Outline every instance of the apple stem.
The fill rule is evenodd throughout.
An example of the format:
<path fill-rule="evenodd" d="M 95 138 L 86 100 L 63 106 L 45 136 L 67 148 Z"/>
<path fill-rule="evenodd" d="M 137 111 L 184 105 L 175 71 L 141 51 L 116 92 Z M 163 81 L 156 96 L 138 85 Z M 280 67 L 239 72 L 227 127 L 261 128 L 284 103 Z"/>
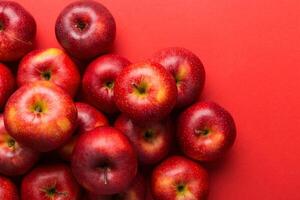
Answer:
<path fill-rule="evenodd" d="M 207 135 L 209 132 L 209 130 L 205 129 L 204 130 L 200 129 L 195 129 L 195 131 L 194 131 L 197 136 L 203 135 Z"/>

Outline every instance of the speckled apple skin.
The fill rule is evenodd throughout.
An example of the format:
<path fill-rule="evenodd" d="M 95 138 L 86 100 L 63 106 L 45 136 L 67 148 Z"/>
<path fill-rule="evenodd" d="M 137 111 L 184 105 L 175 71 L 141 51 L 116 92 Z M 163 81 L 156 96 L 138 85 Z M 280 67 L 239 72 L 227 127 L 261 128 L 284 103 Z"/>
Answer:
<path fill-rule="evenodd" d="M 151 180 L 151 186 L 152 194 L 155 200 L 202 200 L 207 199 L 209 188 L 209 178 L 207 173 L 205 169 L 195 162 L 183 157 L 179 156 L 173 156 L 164 161 L 154 169 Z M 176 191 L 176 186 L 179 184 L 185 184 L 187 188 L 187 191 L 184 196 L 179 195 Z"/>
<path fill-rule="evenodd" d="M 21 199 L 24 200 L 67 200 L 81 200 L 80 195 L 80 188 L 78 184 L 73 176 L 71 171 L 68 166 L 61 164 L 54 164 L 56 165 L 39 166 L 34 169 L 28 174 L 23 178 L 21 186 Z M 49 196 L 44 190 L 52 187 L 55 187 L 58 193 L 53 196 Z"/>
<path fill-rule="evenodd" d="M 24 9 L 21 5 L 15 2 L 11 1 L 7 1 L 3 0 L 5 1 L 0 1 L 0 21 L 3 25 L 3 29 L 0 32 L 0 60 L 5 62 L 10 61 L 15 61 L 19 59 L 31 50 L 33 49 L 36 32 L 36 23 L 34 19 L 31 14 Z"/>
<path fill-rule="evenodd" d="M 53 150 L 65 143 L 70 137 L 75 129 L 77 117 L 77 111 L 72 99 L 64 90 L 49 81 L 38 81 L 36 82 L 27 84 L 18 89 L 9 99 L 6 105 L 4 113 L 4 121 L 6 129 L 8 130 L 11 136 L 21 143 L 34 149 L 41 152 L 45 152 Z M 36 102 L 43 102 L 45 106 L 43 113 L 37 113 L 32 110 Z"/>
<path fill-rule="evenodd" d="M 39 157 L 39 153 L 36 151 L 32 150 L 32 149 L 21 144 L 16 141 L 13 147 L 8 146 L 8 141 L 12 139 L 12 138 L 8 133 L 4 125 L 3 116 L 4 115 L 0 114 L 0 173 L 5 175 L 8 176 L 16 176 L 21 175 L 27 172 L 37 161 Z"/>
<path fill-rule="evenodd" d="M 223 108 L 217 104 L 212 102 L 200 102 L 193 105 L 184 111 L 181 115 L 179 119 L 177 134 L 177 138 L 183 152 L 188 156 L 194 159 L 201 161 L 212 161 L 217 159 L 224 155 L 230 148 L 233 144 L 235 140 L 236 136 L 236 129 L 234 121 L 230 113 Z M 206 135 L 199 135 L 195 134 L 195 130 L 200 130 L 209 129 L 210 133 Z"/>
<path fill-rule="evenodd" d="M 17 78 L 17 82 L 19 87 L 24 85 L 30 83 L 41 80 L 47 80 L 42 75 L 42 73 L 50 71 L 51 75 L 49 81 L 59 86 L 63 89 L 73 97 L 74 97 L 80 84 L 80 73 L 75 64 L 68 55 L 61 50 L 56 48 L 49 48 L 47 49 L 35 50 L 26 55 L 21 61 L 18 68 Z"/>
<path fill-rule="evenodd" d="M 118 76 L 116 80 L 114 91 L 114 97 L 116 104 L 120 110 L 133 120 L 136 122 L 146 123 L 154 121 L 158 121 L 166 118 L 173 108 L 176 103 L 177 95 L 177 90 L 175 81 L 171 74 L 163 67 L 159 64 L 150 61 L 146 61 L 130 65 L 124 68 Z M 143 82 L 146 84 L 148 88 L 145 95 L 142 97 L 134 93 L 134 84 L 138 85 Z"/>
<path fill-rule="evenodd" d="M 104 126 L 108 126 L 109 124 L 108 120 L 104 114 L 103 114 L 95 108 L 91 106 L 88 104 L 80 102 L 76 102 L 75 105 L 77 109 L 78 116 L 76 129 L 74 133 L 68 141 L 59 149 L 59 153 L 62 158 L 68 161 L 72 160 L 71 159 L 71 156 L 75 145 L 80 135 L 97 127 Z"/>
<path fill-rule="evenodd" d="M 90 0 L 86 1 L 76 1 L 70 4 L 64 8 L 57 19 L 55 27 L 56 38 L 63 48 L 71 55 L 81 60 L 89 60 L 98 56 L 108 51 L 112 46 L 115 38 L 116 32 L 116 24 L 114 19 L 112 15 L 108 9 L 98 2 Z M 87 23 L 85 29 L 81 30 L 76 27 L 77 20 Z"/>
<path fill-rule="evenodd" d="M 8 179 L 2 176 L 0 176 L 0 195 L 1 199 L 6 200 L 18 200 L 20 199 L 18 193 L 17 189 L 13 182 L 12 182 Z"/>
<path fill-rule="evenodd" d="M 123 68 L 131 64 L 131 62 L 125 58 L 115 54 L 109 54 L 100 57 L 94 60 L 87 68 L 84 74 L 82 82 L 82 87 L 85 100 L 100 110 L 106 113 L 110 114 L 117 113 L 119 110 L 116 105 L 114 101 L 114 92 L 113 87 L 109 89 L 106 85 L 105 86 L 106 82 L 111 82 L 114 84 L 117 76 L 118 76 Z"/>
<path fill-rule="evenodd" d="M 136 153 L 132 145 L 128 139 L 123 133 L 116 129 L 111 127 L 98 127 L 80 136 L 73 151 L 72 160 L 71 164 L 73 173 L 79 183 L 87 190 L 95 194 L 102 195 L 109 195 L 121 192 L 127 189 L 131 184 L 137 173 L 137 158 Z M 105 181 L 104 171 L 99 167 L 104 163 L 110 168 L 107 171 L 107 184 Z"/>
<path fill-rule="evenodd" d="M 141 175 L 139 173 L 133 181 L 130 187 L 124 191 L 124 192 L 112 195 L 97 195 L 90 193 L 87 194 L 86 200 L 117 200 L 115 199 L 122 200 L 145 200 L 146 186 L 145 178 Z"/>
<path fill-rule="evenodd" d="M 4 65 L 0 63 L 0 109 L 4 109 L 3 108 L 6 102 L 9 97 L 13 92 L 15 88 L 15 80 L 13 75 L 11 71 Z"/>
<path fill-rule="evenodd" d="M 159 51 L 152 57 L 152 61 L 159 63 L 167 69 L 173 76 L 177 81 L 177 89 L 178 93 L 177 102 L 175 106 L 176 109 L 180 109 L 188 106 L 195 102 L 196 102 L 202 91 L 204 86 L 205 80 L 205 72 L 204 67 L 201 61 L 195 54 L 188 50 L 180 47 L 171 47 L 169 48 L 163 49 Z"/>
<path fill-rule="evenodd" d="M 172 126 L 170 119 L 163 121 L 150 123 L 145 125 L 133 122 L 130 118 L 123 114 L 121 114 L 115 122 L 114 126 L 125 134 L 130 140 L 133 144 L 137 152 L 139 161 L 143 164 L 154 164 L 160 161 L 167 156 L 170 150 L 173 136 L 172 130 L 171 126 Z M 147 141 L 143 136 L 145 132 L 150 129 L 154 132 L 155 136 L 152 141 Z"/>

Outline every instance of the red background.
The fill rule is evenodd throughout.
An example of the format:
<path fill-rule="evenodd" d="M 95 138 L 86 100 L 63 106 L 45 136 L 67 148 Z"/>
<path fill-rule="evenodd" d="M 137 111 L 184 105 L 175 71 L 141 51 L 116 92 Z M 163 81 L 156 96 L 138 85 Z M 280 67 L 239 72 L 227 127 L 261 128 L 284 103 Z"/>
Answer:
<path fill-rule="evenodd" d="M 100 1 L 109 8 L 115 17 L 117 24 L 117 35 L 115 52 L 127 57 L 134 62 L 147 58 L 159 49 L 171 46 L 181 46 L 190 49 L 200 57 L 205 65 L 207 76 L 207 80 L 202 99 L 214 100 L 229 110 L 234 116 L 238 130 L 238 136 L 234 147 L 225 160 L 211 170 L 211 187 L 210 200 L 300 200 L 300 104 L 300 5 L 299 0 L 254 0 L 248 1 L 236 0 L 102 0 Z M 38 25 L 38 48 L 58 47 L 54 32 L 54 24 L 60 10 L 72 0 L 18 0 L 22 5 L 34 15 Z"/>

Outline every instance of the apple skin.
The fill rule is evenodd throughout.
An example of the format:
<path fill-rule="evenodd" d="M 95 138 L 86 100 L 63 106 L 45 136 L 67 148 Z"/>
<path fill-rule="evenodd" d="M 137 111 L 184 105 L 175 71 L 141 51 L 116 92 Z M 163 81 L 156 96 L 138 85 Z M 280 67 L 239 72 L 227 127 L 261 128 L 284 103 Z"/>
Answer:
<path fill-rule="evenodd" d="M 172 76 L 166 69 L 159 64 L 148 61 L 134 64 L 125 67 L 117 77 L 114 89 L 114 97 L 116 104 L 120 110 L 133 120 L 136 122 L 140 122 L 144 123 L 154 121 L 158 121 L 166 118 L 173 108 L 176 103 L 177 94 L 177 90 L 174 78 Z"/>
<path fill-rule="evenodd" d="M 56 23 L 55 28 L 56 37 L 58 41 L 67 52 L 74 57 L 80 60 L 89 60 L 107 52 L 112 46 L 115 39 L 116 31 L 116 24 L 114 19 L 112 15 L 108 9 L 101 4 L 95 1 L 87 0 L 89 1 L 76 1 L 70 4 L 64 8 L 57 19 Z"/>
<path fill-rule="evenodd" d="M 87 68 L 84 74 L 82 82 L 82 87 L 84 96 L 86 101 L 100 110 L 106 113 L 111 114 L 116 113 L 119 111 L 113 99 L 114 95 L 114 85 L 116 78 L 123 68 L 131 64 L 127 59 L 115 54 L 109 54 L 100 57 L 94 60 Z"/>
<path fill-rule="evenodd" d="M 39 157 L 39 153 L 19 143 L 9 135 L 4 125 L 3 116 L 4 115 L 0 114 L 0 174 L 3 174 L 9 176 L 14 176 L 21 175 L 25 173 L 37 162 Z"/>
<path fill-rule="evenodd" d="M 30 83 L 41 80 L 49 81 L 61 87 L 62 88 L 73 97 L 74 97 L 78 88 L 80 84 L 80 75 L 76 65 L 75 64 L 68 55 L 61 50 L 57 48 L 47 48 L 49 49 L 35 50 L 26 55 L 21 61 L 19 65 L 17 76 L 17 82 L 19 87 L 24 85 Z"/>
<path fill-rule="evenodd" d="M 145 125 L 141 124 L 135 123 L 129 118 L 125 115 L 121 114 L 115 122 L 114 126 L 122 132 L 127 136 L 134 146 L 137 152 L 139 161 L 143 164 L 154 164 L 160 161 L 167 156 L 170 150 L 173 136 L 172 133 L 171 122 L 169 119 L 165 121 L 157 122 L 153 122 L 150 124 Z"/>
<path fill-rule="evenodd" d="M 0 108 L 1 110 L 4 106 L 6 102 L 9 97 L 13 92 L 15 88 L 15 82 L 14 77 L 11 71 L 4 65 L 0 63 Z M 1 1 L 0 3 L 1 5 Z M 1 36 L 1 32 L 0 34 Z"/>
<path fill-rule="evenodd" d="M 98 127 L 80 136 L 73 151 L 72 160 L 71 164 L 73 173 L 77 180 L 84 188 L 92 193 L 99 195 L 108 195 L 122 192 L 128 188 L 135 177 L 137 172 L 137 157 L 134 149 L 128 138 L 123 133 L 116 129 L 111 127 Z"/>
<path fill-rule="evenodd" d="M 5 107 L 4 116 L 4 120 L 5 126 L 11 136 L 19 142 L 36 150 L 41 152 L 45 152 L 53 150 L 64 144 L 71 136 L 76 127 L 75 128 L 77 117 L 77 111 L 72 99 L 63 89 L 48 81 L 38 81 L 36 82 L 27 84 L 18 89 L 9 99 Z"/>
<path fill-rule="evenodd" d="M 108 126 L 109 124 L 108 119 L 100 112 L 95 108 L 85 103 L 77 102 L 76 101 L 75 106 L 76 106 L 78 115 L 77 120 L 77 126 L 75 132 L 68 141 L 68 142 L 63 145 L 59 150 L 59 153 L 62 158 L 68 161 L 70 161 L 74 147 L 78 139 L 79 135 L 80 135 L 97 127 L 104 126 Z"/>
<path fill-rule="evenodd" d="M 164 161 L 154 169 L 151 180 L 151 188 L 152 194 L 155 200 L 172 200 L 176 199 L 189 200 L 203 200 L 207 198 L 209 189 L 209 179 L 208 174 L 204 168 L 203 168 L 197 163 L 181 156 L 172 156 Z"/>
<path fill-rule="evenodd" d="M 66 165 L 60 164 L 53 164 L 55 165 L 39 166 L 37 167 L 24 177 L 21 184 L 21 199 L 24 200 L 68 200 L 80 200 L 80 187 L 73 176 L 71 170 Z"/>
<path fill-rule="evenodd" d="M 0 196 L 2 200 L 19 200 L 19 196 L 18 193 L 17 188 L 13 182 L 6 178 L 2 176 L 0 176 Z"/>
<path fill-rule="evenodd" d="M 180 115 L 178 124 L 177 135 L 178 142 L 182 150 L 187 156 L 196 160 L 203 161 L 213 161 L 223 156 L 230 148 L 233 144 L 235 140 L 236 136 L 236 129 L 234 121 L 230 113 L 223 108 L 217 104 L 212 102 L 198 102 L 187 109 Z"/>
<path fill-rule="evenodd" d="M 86 200 L 129 200 L 145 200 L 146 186 L 145 178 L 141 175 L 139 173 L 133 181 L 130 187 L 123 192 L 117 194 L 109 195 L 97 195 L 90 193 L 87 194 Z"/>
<path fill-rule="evenodd" d="M 18 60 L 27 53 L 34 48 L 34 42 L 36 34 L 36 23 L 34 19 L 31 14 L 27 11 L 19 4 L 15 2 L 11 1 L 7 1 L 3 0 L 5 1 L 0 1 L 0 39 L 1 43 L 0 48 L 0 61 L 8 62 L 9 61 L 14 61 Z"/>
<path fill-rule="evenodd" d="M 202 91 L 204 86 L 205 78 L 205 72 L 204 67 L 201 61 L 195 54 L 188 50 L 183 48 L 177 47 L 171 47 L 169 48 L 163 49 L 159 51 L 153 56 L 152 61 L 159 63 L 163 66 L 172 74 L 176 81 L 177 89 L 178 93 L 177 102 L 175 106 L 176 109 L 180 109 L 188 106 L 196 102 Z"/>

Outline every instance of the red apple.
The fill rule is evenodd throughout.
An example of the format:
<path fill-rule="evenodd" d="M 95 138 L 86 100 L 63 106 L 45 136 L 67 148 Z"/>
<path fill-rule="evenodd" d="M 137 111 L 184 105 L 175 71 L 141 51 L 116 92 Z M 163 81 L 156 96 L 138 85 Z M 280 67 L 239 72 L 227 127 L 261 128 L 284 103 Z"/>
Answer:
<path fill-rule="evenodd" d="M 78 139 L 79 135 L 80 135 L 97 127 L 104 126 L 108 126 L 109 124 L 108 120 L 107 119 L 103 114 L 93 107 L 85 103 L 76 102 L 75 105 L 77 109 L 78 114 L 77 123 L 77 127 L 74 134 L 72 136 L 69 140 L 64 146 L 60 148 L 59 152 L 62 157 L 66 160 L 70 161 L 71 160 L 71 156 L 75 145 Z"/>
<path fill-rule="evenodd" d="M 209 180 L 208 175 L 205 169 L 195 162 L 180 156 L 173 156 L 164 161 L 154 169 L 151 180 L 151 186 L 152 194 L 155 200 L 172 200 L 176 199 L 185 200 L 203 200 L 207 198 L 209 188 L 208 184 Z"/>
<path fill-rule="evenodd" d="M 13 182 L 12 182 L 8 179 L 2 176 L 0 176 L 0 194 L 1 200 L 19 200 L 18 192 L 16 187 Z"/>
<path fill-rule="evenodd" d="M 98 58 L 91 63 L 87 68 L 84 74 L 82 83 L 82 87 L 85 99 L 92 105 L 104 112 L 111 114 L 118 112 L 118 109 L 115 103 L 113 98 L 114 94 L 113 90 L 115 81 L 117 76 L 126 65 L 127 67 L 130 63 L 127 59 L 122 57 L 118 55 L 111 54 L 109 55 L 105 55 Z"/>
<path fill-rule="evenodd" d="M 2 114 L 0 114 L 0 173 L 9 176 L 13 176 L 20 175 L 25 173 L 35 164 L 39 157 L 39 153 L 23 145 L 18 143 L 15 139 L 10 136 L 5 128 Z"/>
<path fill-rule="evenodd" d="M 164 49 L 158 52 L 153 56 L 152 60 L 159 63 L 167 69 L 173 76 L 175 78 L 178 92 L 177 102 L 175 107 L 180 108 L 185 107 L 195 102 L 199 96 L 203 88 L 205 80 L 205 71 L 203 65 L 201 61 L 195 54 L 190 51 L 186 49 L 177 47 L 170 48 Z"/>
<path fill-rule="evenodd" d="M 165 157 L 166 157 L 169 152 L 171 145 L 172 140 L 171 121 L 169 120 L 158 122 L 153 122 L 145 125 L 133 122 L 130 118 L 123 114 L 121 114 L 117 119 L 114 126 L 125 134 L 130 140 L 133 144 L 137 152 L 139 161 L 143 164 L 154 164 L 160 161 Z"/>
<path fill-rule="evenodd" d="M 146 189 L 146 185 L 144 177 L 139 174 L 138 174 L 132 183 L 130 187 L 123 192 L 117 194 L 109 195 L 97 195 L 90 193 L 88 193 L 86 200 L 144 200 L 145 198 Z"/>
<path fill-rule="evenodd" d="M 9 97 L 13 91 L 14 90 L 15 82 L 14 77 L 11 71 L 4 65 L 0 63 L 0 109 L 2 109 L 6 102 Z M 1 35 L 1 31 L 0 30 L 0 35 Z M 1 1 L 0 3 L 1 5 Z M 1 36 L 0 37 L 1 39 Z"/>
<path fill-rule="evenodd" d="M 22 200 L 80 200 L 80 188 L 78 184 L 72 174 L 70 169 L 66 165 L 60 164 L 53 165 L 41 166 L 34 169 L 28 174 L 23 178 L 21 186 L 21 196 Z"/>
<path fill-rule="evenodd" d="M 24 9 L 21 5 L 15 2 L 11 1 L 7 1 L 3 0 L 5 1 L 0 1 L 0 42 L 1 40 L 0 49 L 0 61 L 15 61 L 19 59 L 31 50 L 33 49 L 36 32 L 36 23 L 34 19 L 31 14 Z"/>
<path fill-rule="evenodd" d="M 61 50 L 56 48 L 50 48 L 46 49 L 40 50 L 35 50 L 26 55 L 21 61 L 19 65 L 17 76 L 17 80 L 18 86 L 22 86 L 25 84 L 30 83 L 41 80 L 49 81 L 54 83 L 62 88 L 67 92 L 73 97 L 74 97 L 79 86 L 80 82 L 80 75 L 78 70 L 74 62 L 70 59 L 68 55 Z"/>
<path fill-rule="evenodd" d="M 5 125 L 11 136 L 19 142 L 36 150 L 44 152 L 56 149 L 69 139 L 75 128 L 77 117 L 77 110 L 70 96 L 58 86 L 48 81 L 38 81 L 36 82 L 27 84 L 18 89 L 9 99 L 5 107 L 4 118 Z"/>
<path fill-rule="evenodd" d="M 114 91 L 114 97 L 116 104 L 120 110 L 133 120 L 139 122 L 158 121 L 165 118 L 170 113 L 176 102 L 177 92 L 175 81 L 171 74 L 159 64 L 149 61 L 130 65 L 124 68 L 118 76 L 116 80 Z"/>
<path fill-rule="evenodd" d="M 235 140 L 236 136 L 236 130 L 234 121 L 231 115 L 226 110 L 215 103 L 209 102 L 200 102 L 193 105 L 183 112 L 180 117 L 178 125 L 177 138 L 183 152 L 188 156 L 196 160 L 203 161 L 212 161 L 217 159 L 224 155 L 224 154 L 233 144 Z"/>
<path fill-rule="evenodd" d="M 98 127 L 80 136 L 73 151 L 72 160 L 72 167 L 73 173 L 77 180 L 84 188 L 92 193 L 100 195 L 108 195 L 121 192 L 127 189 L 131 184 L 136 175 L 137 169 L 137 157 L 134 149 L 132 145 L 125 135 L 117 129 L 109 127 Z"/>
<path fill-rule="evenodd" d="M 56 37 L 58 41 L 67 52 L 74 57 L 83 60 L 88 60 L 98 56 L 106 52 L 111 48 L 115 38 L 116 32 L 116 26 L 115 21 L 108 9 L 101 4 L 95 1 L 87 0 L 89 1 L 77 1 L 70 4 L 62 11 L 57 19 L 55 27 Z"/>

